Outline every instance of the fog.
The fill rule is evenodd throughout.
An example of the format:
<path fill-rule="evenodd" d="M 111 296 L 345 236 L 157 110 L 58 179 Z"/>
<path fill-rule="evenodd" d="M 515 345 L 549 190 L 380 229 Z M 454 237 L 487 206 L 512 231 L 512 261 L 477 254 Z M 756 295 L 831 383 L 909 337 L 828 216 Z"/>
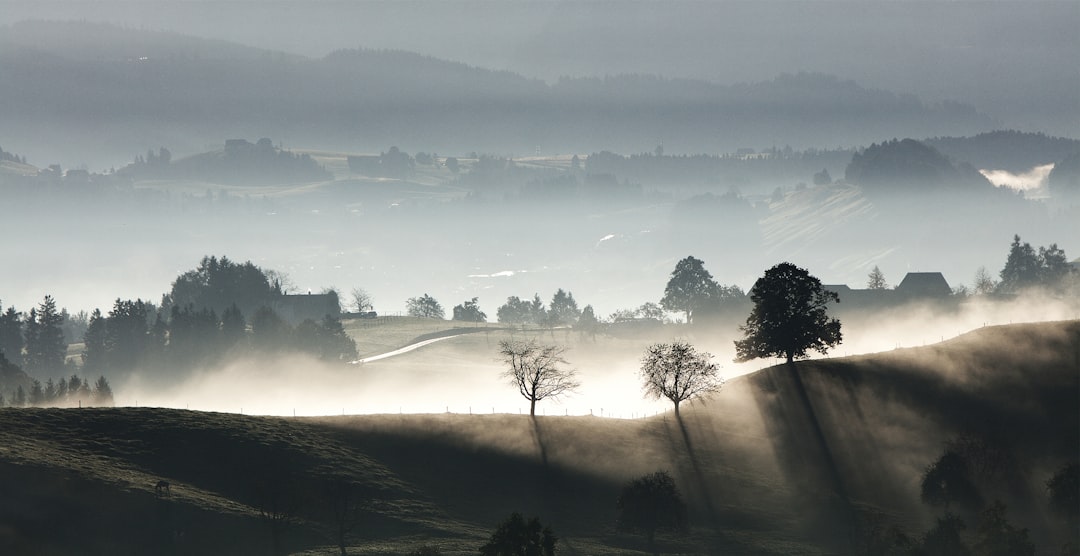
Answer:
<path fill-rule="evenodd" d="M 1077 128 L 1075 91 L 1080 84 L 1070 62 L 1080 46 L 1075 31 L 1080 13 L 1072 2 L 746 2 L 546 1 L 500 2 L 477 1 L 249 2 L 64 0 L 44 1 L 4 1 L 0 24 L 33 19 L 103 21 L 140 29 L 172 31 L 318 58 L 340 48 L 400 49 L 553 81 L 560 77 L 643 73 L 733 83 L 767 80 L 782 72 L 812 71 L 841 75 L 872 87 L 921 95 L 934 102 L 968 99 L 980 110 L 1001 114 L 1003 124 L 1067 134 Z M 1073 111 L 1068 119 L 1057 119 L 1061 109 Z"/>
<path fill-rule="evenodd" d="M 49 294 L 71 313 L 109 308 L 116 299 L 160 300 L 177 277 L 211 254 L 285 273 L 288 293 L 367 290 L 379 315 L 403 314 L 407 298 L 429 293 L 447 309 L 475 297 L 491 322 L 508 296 L 548 299 L 557 288 L 570 291 L 601 318 L 659 300 L 675 263 L 690 254 L 703 260 L 717 282 L 747 291 L 766 268 L 785 260 L 805 267 L 825 283 L 861 288 L 875 266 L 895 285 L 911 271 L 941 271 L 953 288 L 971 285 L 979 267 L 998 277 L 1014 233 L 1037 246 L 1057 244 L 1075 258 L 1080 234 L 1075 200 L 1047 185 L 1052 168 L 1077 150 L 1074 56 L 1078 13 L 1069 3 L 860 3 L 858 19 L 846 3 L 640 2 L 259 2 L 147 2 L 5 2 L 0 13 L 0 63 L 17 78 L 0 82 L 0 98 L 13 116 L 0 131 L 3 197 L 0 302 L 25 313 Z M 523 405 L 499 379 L 490 343 L 470 352 L 471 340 L 456 339 L 345 369 L 296 356 L 242 360 L 187 376 L 165 391 L 139 376 L 117 383 L 118 403 L 285 415 L 394 412 L 517 412 Z M 845 322 L 845 341 L 831 357 L 931 344 L 988 324 L 1077 317 L 1075 305 L 1054 298 L 987 303 L 972 298 L 953 314 L 912 306 Z M 589 343 L 576 338 L 571 359 L 583 374 L 583 392 L 541 411 L 633 417 L 662 411 L 666 404 L 644 402 L 633 378 L 646 338 Z M 940 151 L 934 177 L 885 166 L 858 174 L 854 162 L 893 137 L 919 138 Z M 671 328 L 714 353 L 729 379 L 752 371 L 762 363 L 731 364 L 741 314 L 720 329 Z M 229 161 L 229 139 L 268 140 L 262 162 Z M 389 168 L 399 145 L 408 170 Z"/>
<path fill-rule="evenodd" d="M 1026 172 L 1018 173 L 1013 173 L 1006 170 L 981 170 L 982 174 L 995 185 L 1024 191 L 1037 189 L 1045 187 L 1047 178 L 1055 166 L 1051 165 L 1039 165 Z"/>
<path fill-rule="evenodd" d="M 498 340 L 533 338 L 567 347 L 568 367 L 576 370 L 583 387 L 563 399 L 540 401 L 537 415 L 582 415 L 626 419 L 647 417 L 672 410 L 670 402 L 644 398 L 638 373 L 645 348 L 652 343 L 683 339 L 712 354 L 725 381 L 783 363 L 782 359 L 735 363 L 733 341 L 742 337 L 735 325 L 711 326 L 678 325 L 631 334 L 614 332 L 593 337 L 574 330 L 528 332 L 500 329 L 425 342 L 420 347 L 354 365 L 331 364 L 300 354 L 235 359 L 224 365 L 198 370 L 163 387 L 161 376 L 136 374 L 118 381 L 114 385 L 117 405 L 161 407 L 258 415 L 303 416 L 405 413 L 528 414 L 529 404 L 502 374 L 505 368 L 498 360 Z M 930 304 L 914 304 L 872 314 L 841 315 L 844 341 L 826 354 L 812 354 L 814 358 L 837 358 L 921 347 L 947 341 L 985 326 L 1080 319 L 1080 303 L 1035 294 L 1007 302 L 973 298 L 953 310 Z M 750 401 L 729 399 L 733 395 L 722 390 L 717 396 L 690 404 L 742 404 Z"/>

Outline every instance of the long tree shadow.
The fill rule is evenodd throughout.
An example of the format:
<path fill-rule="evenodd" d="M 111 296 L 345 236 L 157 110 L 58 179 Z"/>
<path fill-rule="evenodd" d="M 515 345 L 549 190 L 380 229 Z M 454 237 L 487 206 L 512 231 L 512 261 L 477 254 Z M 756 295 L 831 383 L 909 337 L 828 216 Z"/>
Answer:
<path fill-rule="evenodd" d="M 695 479 L 703 495 L 703 501 L 707 515 L 709 524 L 714 530 L 718 530 L 719 522 L 716 510 L 713 504 L 708 482 L 701 463 L 700 458 L 694 448 L 693 442 L 691 439 L 688 428 L 682 416 L 676 413 L 676 423 L 681 433 L 686 452 L 694 474 Z"/>
<path fill-rule="evenodd" d="M 546 444 L 544 440 L 542 431 L 537 417 L 534 415 L 530 417 L 531 421 L 531 429 L 534 441 L 537 447 L 538 452 L 541 458 L 541 462 L 545 470 L 548 466 L 548 457 Z"/>
<path fill-rule="evenodd" d="M 843 478 L 812 401 L 794 363 L 768 370 L 765 382 L 755 389 L 758 406 L 763 413 L 775 451 L 788 486 L 796 496 L 795 502 L 804 508 L 808 518 L 804 525 L 808 530 L 829 540 L 830 544 L 850 550 L 854 535 L 855 513 Z"/>

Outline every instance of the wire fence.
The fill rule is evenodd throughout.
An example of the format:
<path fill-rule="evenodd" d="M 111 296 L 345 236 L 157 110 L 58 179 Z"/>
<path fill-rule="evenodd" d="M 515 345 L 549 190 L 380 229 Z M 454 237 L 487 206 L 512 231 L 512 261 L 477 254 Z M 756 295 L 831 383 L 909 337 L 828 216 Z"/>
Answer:
<path fill-rule="evenodd" d="M 341 407 L 340 412 L 323 410 L 310 411 L 305 408 L 291 408 L 284 412 L 280 410 L 266 411 L 256 408 L 238 406 L 230 408 L 186 404 L 171 404 L 141 403 L 136 399 L 116 401 L 114 407 L 144 407 L 228 413 L 257 416 L 300 417 L 383 415 L 389 414 L 408 415 L 431 415 L 435 414 L 454 415 L 529 415 L 528 407 L 519 407 L 514 410 L 503 407 L 483 406 L 457 406 L 445 405 L 440 408 L 434 407 L 411 407 L 399 406 L 398 411 L 389 411 L 384 407 L 376 409 Z M 557 408 L 537 407 L 536 417 L 592 417 L 608 419 L 635 420 L 664 416 L 674 410 L 630 410 L 599 408 L 585 410 L 577 409 L 572 412 L 567 408 Z"/>

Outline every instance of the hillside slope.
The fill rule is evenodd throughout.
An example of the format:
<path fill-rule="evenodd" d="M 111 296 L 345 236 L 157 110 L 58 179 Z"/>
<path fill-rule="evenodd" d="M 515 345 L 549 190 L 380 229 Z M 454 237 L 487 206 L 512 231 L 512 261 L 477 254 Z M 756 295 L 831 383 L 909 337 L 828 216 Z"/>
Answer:
<path fill-rule="evenodd" d="M 987 486 L 983 495 L 1004 500 L 1012 522 L 1028 529 L 1041 552 L 1057 552 L 1069 530 L 1046 510 L 1044 482 L 1058 468 L 1077 457 L 1080 444 L 1080 321 L 985 328 L 938 345 L 865 356 L 798 363 L 796 369 L 774 367 L 730 381 L 714 399 L 684 409 L 681 423 L 669 414 L 642 420 L 504 415 L 386 415 L 291 419 L 143 408 L 49 410 L 3 409 L 0 418 L 0 553 L 265 554 L 273 548 L 271 526 L 261 515 L 281 507 L 296 518 L 280 535 L 282 552 L 333 554 L 333 518 L 325 511 L 349 485 L 365 506 L 349 540 L 353 554 L 404 554 L 424 544 L 438 545 L 444 554 L 473 554 L 499 520 L 513 510 L 539 516 L 560 535 L 563 554 L 628 554 L 644 548 L 640 539 L 614 532 L 615 500 L 625 480 L 658 469 L 670 470 L 690 504 L 691 533 L 661 542 L 667 552 L 762 554 L 857 553 L 877 523 L 899 525 L 914 535 L 927 529 L 936 513 L 918 501 L 923 469 L 941 454 L 945 442 L 963 435 L 980 438 L 1009 456 L 1003 480 Z M 156 496 L 153 485 L 162 478 L 172 483 L 171 496 Z"/>

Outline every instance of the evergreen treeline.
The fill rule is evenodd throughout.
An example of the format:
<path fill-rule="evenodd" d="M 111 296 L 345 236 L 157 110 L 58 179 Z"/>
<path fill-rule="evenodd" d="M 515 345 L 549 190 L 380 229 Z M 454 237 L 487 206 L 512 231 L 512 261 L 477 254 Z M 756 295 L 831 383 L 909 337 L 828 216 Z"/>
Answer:
<path fill-rule="evenodd" d="M 912 139 L 894 140 L 876 143 L 854 154 L 845 171 L 845 181 L 863 186 L 864 191 L 904 193 L 954 190 L 974 192 L 994 190 L 992 184 L 968 163 L 955 164 L 933 147 Z"/>
<path fill-rule="evenodd" d="M 1080 152 L 1080 140 L 1049 136 L 1042 133 L 1032 133 L 1013 130 L 999 130 L 991 132 L 981 133 L 971 137 L 940 137 L 924 140 L 923 142 L 957 161 L 967 162 L 978 168 L 1006 170 L 1015 173 L 1029 171 L 1035 166 L 1060 162 L 1073 153 Z"/>
<path fill-rule="evenodd" d="M 41 304 L 24 313 L 11 306 L 0 314 L 0 396 L 5 388 L 12 405 L 63 405 L 69 394 L 85 387 L 92 395 L 79 395 L 78 400 L 99 405 L 112 398 L 105 375 L 115 377 L 142 371 L 165 379 L 199 367 L 219 364 L 232 357 L 246 355 L 273 355 L 289 352 L 307 353 L 326 361 L 350 361 L 357 358 L 356 345 L 337 318 L 329 315 L 319 321 L 308 319 L 294 325 L 281 318 L 273 307 L 282 297 L 282 277 L 271 271 L 265 271 L 248 262 L 237 264 L 227 258 L 205 257 L 197 268 L 179 276 L 158 307 L 149 301 L 116 299 L 107 314 L 96 308 L 87 318 L 83 313 L 73 318 L 64 310 L 58 310 L 54 299 L 47 294 Z M 80 331 L 83 343 L 81 357 L 66 357 L 70 341 L 66 336 Z M 101 375 L 97 385 L 83 384 L 74 372 L 81 370 L 84 374 Z M 53 384 L 50 377 L 43 386 L 33 376 L 62 376 L 70 372 L 72 379 Z"/>
<path fill-rule="evenodd" d="M 69 378 L 60 378 L 57 382 L 50 378 L 43 383 L 37 379 L 31 379 L 29 388 L 24 388 L 22 384 L 16 385 L 14 389 L 9 391 L 7 398 L 0 392 L 0 407 L 86 407 L 90 406 L 109 407 L 114 405 L 113 391 L 105 376 L 101 376 L 93 383 L 74 374 Z"/>

